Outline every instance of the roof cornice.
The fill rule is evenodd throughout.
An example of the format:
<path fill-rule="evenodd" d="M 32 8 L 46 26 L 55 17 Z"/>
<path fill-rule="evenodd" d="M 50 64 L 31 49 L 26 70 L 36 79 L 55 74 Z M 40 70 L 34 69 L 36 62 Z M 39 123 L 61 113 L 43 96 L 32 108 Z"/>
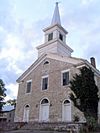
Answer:
<path fill-rule="evenodd" d="M 55 27 L 57 27 L 61 29 L 65 34 L 69 34 L 68 33 L 62 26 L 58 24 L 53 24 L 55 25 L 52 25 L 42 30 L 45 32 Z"/>

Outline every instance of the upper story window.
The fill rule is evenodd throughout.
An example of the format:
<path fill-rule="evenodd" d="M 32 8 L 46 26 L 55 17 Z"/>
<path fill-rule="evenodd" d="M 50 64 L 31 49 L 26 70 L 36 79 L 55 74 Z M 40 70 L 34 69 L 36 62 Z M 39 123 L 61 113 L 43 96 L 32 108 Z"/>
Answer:
<path fill-rule="evenodd" d="M 47 90 L 48 88 L 48 76 L 43 76 L 42 79 L 42 90 Z"/>
<path fill-rule="evenodd" d="M 44 65 L 49 64 L 49 61 L 46 61 L 45 60 Z"/>
<path fill-rule="evenodd" d="M 27 81 L 26 92 L 26 93 L 30 93 L 31 91 L 32 84 L 32 80 L 28 80 L 30 81 Z"/>
<path fill-rule="evenodd" d="M 63 36 L 60 32 L 59 34 L 59 38 L 62 42 L 63 40 Z"/>
<path fill-rule="evenodd" d="M 69 84 L 69 71 L 63 71 L 62 74 L 62 85 L 64 86 Z"/>
<path fill-rule="evenodd" d="M 50 33 L 48 36 L 48 41 L 52 40 L 53 38 L 53 33 Z"/>

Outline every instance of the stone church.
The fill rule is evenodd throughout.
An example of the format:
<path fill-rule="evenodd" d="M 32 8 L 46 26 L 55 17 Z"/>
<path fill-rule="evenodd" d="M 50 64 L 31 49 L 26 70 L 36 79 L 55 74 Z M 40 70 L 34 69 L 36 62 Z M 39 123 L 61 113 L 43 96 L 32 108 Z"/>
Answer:
<path fill-rule="evenodd" d="M 79 73 L 79 68 L 86 66 L 91 68 L 95 75 L 95 80 L 98 87 L 100 88 L 100 72 L 96 69 L 95 60 L 92 56 L 91 61 L 91 63 L 84 59 L 73 57 L 71 55 L 73 51 L 66 43 L 66 36 L 68 33 L 62 26 L 61 24 L 59 12 L 58 3 L 56 3 L 56 4 L 52 20 L 51 25 L 43 30 L 44 32 L 44 44 L 42 44 L 37 47 L 38 53 L 38 57 L 36 61 L 17 79 L 19 86 L 15 116 L 15 122 L 71 122 L 74 120 L 74 116 L 77 115 L 80 117 L 79 121 L 85 121 L 84 114 L 78 109 L 74 106 L 72 101 L 70 99 L 70 94 L 73 93 L 70 88 L 69 83 L 75 73 Z M 99 105 L 98 110 L 98 118 L 100 114 L 100 102 L 97 104 Z"/>

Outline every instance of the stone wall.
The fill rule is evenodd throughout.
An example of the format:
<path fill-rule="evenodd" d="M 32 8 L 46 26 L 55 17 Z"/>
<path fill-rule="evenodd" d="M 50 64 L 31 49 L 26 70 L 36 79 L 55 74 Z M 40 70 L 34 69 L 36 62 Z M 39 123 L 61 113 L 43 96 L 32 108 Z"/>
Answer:
<path fill-rule="evenodd" d="M 60 61 L 47 58 L 48 59 L 44 59 L 30 74 L 26 76 L 22 82 L 20 82 L 19 87 L 17 102 L 16 110 L 15 115 L 15 121 L 18 122 L 22 122 L 23 120 L 23 114 L 25 105 L 30 105 L 30 108 L 29 121 L 39 121 L 40 101 L 44 98 L 48 98 L 50 102 L 49 113 L 49 121 L 52 122 L 57 122 L 62 121 L 62 104 L 65 99 L 69 99 L 69 96 L 71 91 L 68 85 L 66 86 L 62 86 L 61 83 L 61 72 L 64 70 L 69 70 L 70 72 L 70 76 L 69 74 L 70 79 L 72 79 L 74 74 L 79 73 L 79 69 L 72 64 L 70 63 Z M 41 80 L 42 76 L 44 76 L 47 75 L 49 76 L 49 85 L 48 89 L 43 91 L 41 88 Z M 79 120 L 81 121 L 85 121 L 83 113 L 78 110 L 79 109 L 74 108 L 73 103 L 71 103 L 72 105 L 72 122 L 74 119 L 74 115 L 78 114 L 81 119 Z M 32 80 L 32 88 L 31 93 L 27 94 L 26 92 L 25 94 L 26 88 L 26 84 L 28 80 Z M 49 62 L 49 64 L 44 65 L 44 62 L 48 60 Z M 98 81 L 99 89 L 100 87 L 100 82 Z"/>
<path fill-rule="evenodd" d="M 69 99 L 70 91 L 70 90 L 69 86 L 62 86 L 61 83 L 61 71 L 65 70 L 69 70 L 70 72 L 70 79 L 72 78 L 74 73 L 76 72 L 77 68 L 75 68 L 72 64 L 60 61 L 49 59 L 45 59 L 49 61 L 49 64 L 45 66 L 43 65 L 45 61 L 45 60 L 41 63 L 26 77 L 25 78 L 19 85 L 19 89 L 18 94 L 17 103 L 15 115 L 15 121 L 22 121 L 23 119 L 24 106 L 27 104 L 31 105 L 30 106 L 30 112 L 29 121 L 39 121 L 39 117 L 40 103 L 41 100 L 46 97 L 49 99 L 50 103 L 49 120 L 49 121 L 54 122 L 58 121 L 62 121 L 62 103 L 65 99 Z M 41 77 L 45 75 L 49 75 L 49 86 L 47 90 L 41 90 Z M 26 86 L 26 82 L 31 79 L 32 79 L 32 88 L 31 93 L 27 94 L 25 94 Z M 73 119 L 73 116 L 72 117 Z"/>

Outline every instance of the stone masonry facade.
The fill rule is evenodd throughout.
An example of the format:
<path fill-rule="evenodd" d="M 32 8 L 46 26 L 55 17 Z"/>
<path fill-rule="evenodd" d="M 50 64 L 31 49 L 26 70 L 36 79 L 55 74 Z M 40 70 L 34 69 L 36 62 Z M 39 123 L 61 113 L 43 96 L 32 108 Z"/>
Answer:
<path fill-rule="evenodd" d="M 69 76 L 71 80 L 73 76 L 76 72 L 78 72 L 77 68 L 73 66 L 73 64 L 68 63 L 51 59 L 45 59 L 45 60 L 38 65 L 36 69 L 29 74 L 19 85 L 18 98 L 16 110 L 16 116 L 15 121 L 23 121 L 23 118 L 24 106 L 28 104 L 30 107 L 29 121 L 39 121 L 39 115 L 40 105 L 40 101 L 44 98 L 48 98 L 50 102 L 49 119 L 50 122 L 57 122 L 62 121 L 62 103 L 65 99 L 69 99 L 70 94 L 70 90 L 69 85 L 65 86 L 62 86 L 61 83 L 61 72 L 64 70 L 68 70 L 70 71 L 70 75 Z M 49 86 L 47 90 L 41 90 L 41 77 L 46 75 L 49 75 Z M 32 88 L 31 93 L 27 94 L 25 93 L 26 85 L 26 84 L 28 80 L 32 80 Z M 71 107 L 72 111 L 73 110 L 72 116 L 72 120 L 74 119 L 75 109 L 72 102 Z M 82 116 L 82 112 L 76 110 L 76 114 L 78 111 L 78 116 L 80 113 L 80 117 Z M 49 61 L 49 64 L 45 65 L 44 66 L 44 62 L 47 60 Z"/>

